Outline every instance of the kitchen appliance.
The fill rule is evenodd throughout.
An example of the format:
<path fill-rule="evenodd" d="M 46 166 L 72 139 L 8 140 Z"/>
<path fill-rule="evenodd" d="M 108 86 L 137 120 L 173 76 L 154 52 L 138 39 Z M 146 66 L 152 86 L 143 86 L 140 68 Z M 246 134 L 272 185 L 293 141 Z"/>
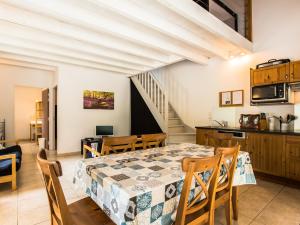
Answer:
<path fill-rule="evenodd" d="M 294 99 L 294 94 L 287 83 L 278 83 L 280 84 L 275 84 L 251 87 L 251 105 L 266 104 L 274 104 L 289 103 L 293 103 Z"/>
<path fill-rule="evenodd" d="M 268 67 L 280 64 L 289 63 L 290 61 L 290 59 L 278 59 L 280 60 L 275 59 L 271 59 L 267 61 L 267 62 L 259 64 L 256 67 L 256 69 Z"/>
<path fill-rule="evenodd" d="M 246 137 L 246 133 L 241 131 L 233 131 L 227 130 L 229 131 L 225 130 L 219 130 L 216 132 L 221 133 L 227 133 L 232 134 L 232 137 L 236 139 L 245 139 Z"/>
<path fill-rule="evenodd" d="M 241 114 L 239 122 L 240 124 L 240 128 L 245 129 L 259 129 L 260 119 L 260 114 Z"/>

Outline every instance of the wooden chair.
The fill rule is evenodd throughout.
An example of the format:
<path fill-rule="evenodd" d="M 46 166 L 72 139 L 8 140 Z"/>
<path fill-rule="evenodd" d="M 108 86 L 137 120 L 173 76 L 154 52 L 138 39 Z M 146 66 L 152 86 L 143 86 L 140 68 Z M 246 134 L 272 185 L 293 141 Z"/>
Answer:
<path fill-rule="evenodd" d="M 215 198 L 217 183 L 217 178 L 219 177 L 220 169 L 221 155 L 216 155 L 216 156 L 205 158 L 184 158 L 182 162 L 182 169 L 186 174 L 181 194 L 178 208 L 175 223 L 175 225 L 184 225 L 186 224 L 191 225 L 206 224 L 213 225 L 214 223 Z M 201 187 L 201 191 L 192 199 L 190 199 L 190 194 L 191 184 L 193 180 L 193 176 Z M 199 173 L 206 172 L 210 171 L 211 173 L 209 177 L 205 176 L 207 180 L 205 181 Z M 205 198 L 201 200 L 204 195 Z"/>
<path fill-rule="evenodd" d="M 237 162 L 237 160 L 240 148 L 240 145 L 237 145 L 233 147 L 223 148 L 218 148 L 216 151 L 217 154 L 222 154 L 221 169 L 222 167 L 224 171 L 225 170 L 220 176 L 218 180 L 218 183 L 216 191 L 216 201 L 215 205 L 217 209 L 220 205 L 225 205 L 225 211 L 227 223 L 229 225 L 233 224 L 232 223 L 232 219 L 233 199 L 233 180 Z M 237 207 L 237 202 L 235 202 L 235 207 Z"/>
<path fill-rule="evenodd" d="M 165 142 L 167 135 L 164 133 L 158 133 L 156 134 L 145 134 L 141 136 L 143 146 L 143 150 L 144 149 L 150 148 L 163 146 L 165 145 L 164 141 Z"/>
<path fill-rule="evenodd" d="M 20 168 L 21 167 L 22 155 L 21 146 L 20 148 L 18 140 L 0 140 L 0 144 L 4 144 L 11 143 L 15 144 L 15 145 L 8 147 L 3 148 L 5 149 L 0 149 L 0 183 L 4 183 L 11 182 L 12 186 L 12 190 L 16 190 L 17 188 L 17 172 Z"/>
<path fill-rule="evenodd" d="M 50 207 L 51 219 L 51 225 L 115 225 L 105 213 L 88 197 L 73 203 L 69 205 L 67 205 L 63 191 L 59 181 L 58 177 L 62 175 L 62 170 L 61 165 L 59 161 L 48 161 L 45 150 L 42 150 L 38 153 L 37 158 L 38 162 L 42 171 L 44 181 L 47 193 L 49 203 Z"/>
<path fill-rule="evenodd" d="M 134 151 L 135 149 L 135 145 L 137 141 L 137 136 L 133 135 L 133 136 L 114 137 L 104 137 L 103 140 L 102 144 L 101 155 L 106 155 L 111 153 L 112 152 L 117 153 L 121 151 L 121 152 L 125 152 L 129 150 Z"/>
<path fill-rule="evenodd" d="M 214 152 L 216 155 L 216 149 L 219 147 L 231 147 L 232 145 L 232 141 L 233 135 L 229 133 L 215 133 L 211 134 L 207 133 L 205 135 L 205 145 L 210 146 L 208 145 L 212 145 L 214 148 Z"/>

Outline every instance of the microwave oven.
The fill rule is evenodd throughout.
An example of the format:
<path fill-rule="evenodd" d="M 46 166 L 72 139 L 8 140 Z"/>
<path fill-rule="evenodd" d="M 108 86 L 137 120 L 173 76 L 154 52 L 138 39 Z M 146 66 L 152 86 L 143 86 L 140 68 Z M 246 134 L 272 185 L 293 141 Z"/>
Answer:
<path fill-rule="evenodd" d="M 265 104 L 274 104 L 289 103 L 293 103 L 293 93 L 291 89 L 287 83 L 281 83 L 277 84 L 273 84 L 260 86 L 255 86 L 251 87 L 251 103 L 252 105 Z"/>

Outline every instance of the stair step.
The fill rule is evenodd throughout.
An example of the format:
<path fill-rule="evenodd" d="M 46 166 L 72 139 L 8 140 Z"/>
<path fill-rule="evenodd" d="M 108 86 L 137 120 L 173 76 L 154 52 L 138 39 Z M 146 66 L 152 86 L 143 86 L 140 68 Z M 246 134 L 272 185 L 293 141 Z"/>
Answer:
<path fill-rule="evenodd" d="M 183 125 L 174 125 L 172 126 L 168 126 L 168 132 L 169 134 L 176 133 L 184 133 L 185 131 L 185 126 Z"/>
<path fill-rule="evenodd" d="M 184 127 L 184 125 L 182 124 L 178 124 L 180 125 L 171 125 L 167 126 L 170 128 L 177 127 Z"/>
<path fill-rule="evenodd" d="M 183 132 L 185 133 L 172 133 L 167 135 L 172 136 L 181 136 L 179 135 L 193 136 L 197 134 L 195 133 Z"/>
<path fill-rule="evenodd" d="M 168 137 L 168 144 L 185 143 L 196 143 L 196 134 L 194 133 L 178 133 L 170 134 L 169 132 Z"/>
<path fill-rule="evenodd" d="M 181 120 L 180 119 L 180 118 L 175 117 L 173 118 L 169 118 L 168 120 L 168 124 L 169 126 L 178 125 L 183 125 Z"/>

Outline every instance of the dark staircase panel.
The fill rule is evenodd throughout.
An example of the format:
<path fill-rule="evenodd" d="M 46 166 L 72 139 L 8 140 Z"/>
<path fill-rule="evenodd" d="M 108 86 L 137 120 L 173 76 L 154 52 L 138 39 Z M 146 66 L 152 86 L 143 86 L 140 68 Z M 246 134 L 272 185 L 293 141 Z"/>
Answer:
<path fill-rule="evenodd" d="M 154 133 L 158 133 L 162 132 L 162 131 L 145 102 L 137 89 L 132 81 L 130 81 L 131 97 L 131 134 L 134 135 L 149 134 Z"/>

